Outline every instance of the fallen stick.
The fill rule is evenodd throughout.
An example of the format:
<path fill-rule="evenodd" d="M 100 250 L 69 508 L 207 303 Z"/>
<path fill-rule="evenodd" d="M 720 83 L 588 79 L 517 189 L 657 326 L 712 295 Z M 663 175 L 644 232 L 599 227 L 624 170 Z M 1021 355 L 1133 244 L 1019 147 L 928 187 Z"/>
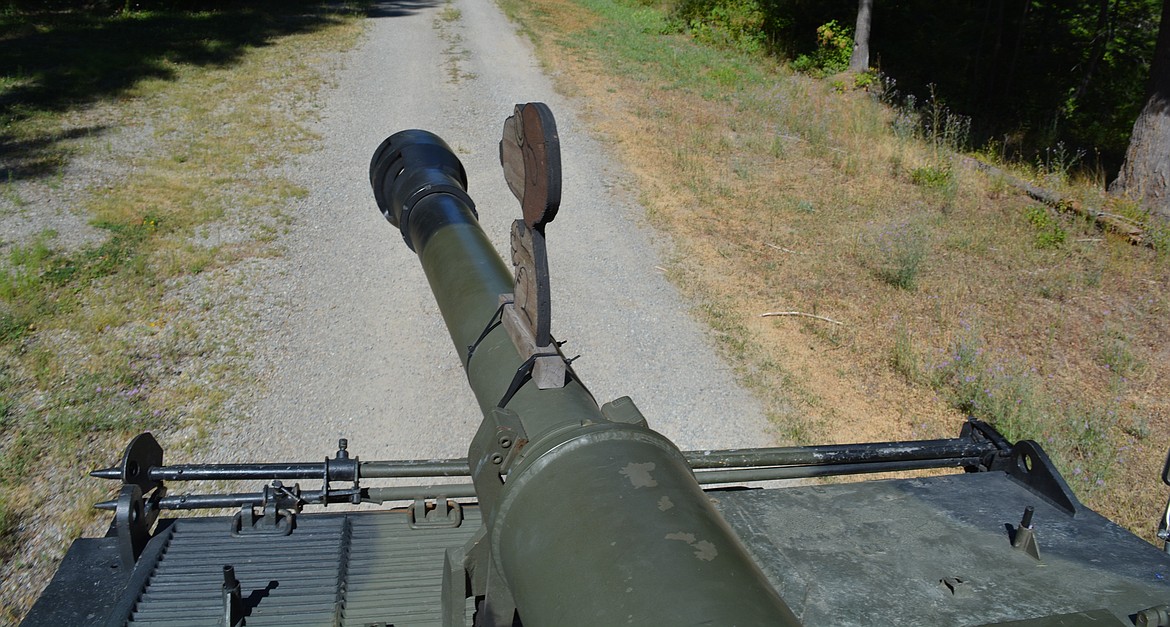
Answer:
<path fill-rule="evenodd" d="M 773 244 L 765 242 L 765 245 L 769 247 L 786 253 L 799 255 L 803 255 L 804 253 L 786 248 Z"/>
<path fill-rule="evenodd" d="M 838 325 L 844 325 L 844 323 L 827 317 L 796 311 L 788 311 L 786 312 L 766 312 L 758 315 L 761 317 L 768 317 L 791 316 L 807 317 L 827 322 Z"/>

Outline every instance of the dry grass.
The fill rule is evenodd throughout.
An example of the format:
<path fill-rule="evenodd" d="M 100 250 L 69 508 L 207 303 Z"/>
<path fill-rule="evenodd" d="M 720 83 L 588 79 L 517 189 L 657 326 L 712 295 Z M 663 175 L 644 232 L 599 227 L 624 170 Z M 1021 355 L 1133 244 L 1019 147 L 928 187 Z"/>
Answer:
<path fill-rule="evenodd" d="M 674 238 L 669 274 L 694 303 L 743 380 L 765 400 L 780 431 L 795 441 L 836 442 L 954 435 L 966 414 L 993 421 L 1011 438 L 1036 438 L 1053 454 L 1080 498 L 1148 539 L 1166 495 L 1157 475 L 1170 441 L 1170 399 L 1165 394 L 1170 373 L 1170 263 L 1150 250 L 1134 247 L 1065 215 L 1038 218 L 1031 203 L 995 180 L 952 164 L 946 149 L 894 129 L 896 113 L 865 93 L 835 90 L 831 82 L 797 76 L 769 61 L 703 48 L 669 30 L 651 9 L 601 0 L 533 0 L 504 3 L 535 40 L 543 62 L 559 75 L 563 92 L 581 95 L 592 122 L 633 173 L 652 222 Z M 843 327 L 799 318 L 757 318 L 758 313 L 780 309 L 805 311 L 844 321 Z M 1093 202 L 1103 202 L 1099 191 L 1081 184 L 1070 189 Z"/>

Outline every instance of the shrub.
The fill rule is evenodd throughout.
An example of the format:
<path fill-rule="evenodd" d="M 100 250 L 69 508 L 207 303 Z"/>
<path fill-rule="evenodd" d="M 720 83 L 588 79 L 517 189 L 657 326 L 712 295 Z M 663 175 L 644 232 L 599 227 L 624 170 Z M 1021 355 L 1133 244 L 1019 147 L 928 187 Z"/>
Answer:
<path fill-rule="evenodd" d="M 909 222 L 897 222 L 887 226 L 872 236 L 871 243 L 877 262 L 876 275 L 891 286 L 906 290 L 912 290 L 916 287 L 918 277 L 924 266 L 929 247 L 929 239 L 926 230 L 919 225 Z"/>
<path fill-rule="evenodd" d="M 942 163 L 935 165 L 931 165 L 914 168 L 910 173 L 910 181 L 920 187 L 936 200 L 944 213 L 950 210 L 958 191 L 958 179 L 950 163 Z"/>
<path fill-rule="evenodd" d="M 876 70 L 871 68 L 863 72 L 856 74 L 853 81 L 855 89 L 860 89 L 865 91 L 869 91 L 873 88 L 880 86 L 879 76 Z"/>
<path fill-rule="evenodd" d="M 1052 216 L 1047 209 L 1039 206 L 1031 206 L 1026 211 L 1025 216 L 1029 222 L 1036 229 L 1033 242 L 1036 248 L 1043 249 L 1059 248 L 1065 242 L 1067 235 L 1057 219 Z"/>
<path fill-rule="evenodd" d="M 985 355 L 978 335 L 969 329 L 954 341 L 942 362 L 932 366 L 930 377 L 933 387 L 948 394 L 952 405 L 969 416 L 991 423 L 1011 441 L 1035 436 L 1042 421 L 1044 402 L 1037 385 L 1030 373 L 1017 366 L 1001 360 L 992 361 Z"/>
<path fill-rule="evenodd" d="M 767 41 L 764 29 L 765 13 L 757 0 L 685 0 L 678 4 L 672 14 L 672 19 L 699 41 L 748 53 L 755 53 L 764 50 Z"/>
<path fill-rule="evenodd" d="M 955 185 L 955 176 L 951 167 L 949 164 L 942 164 L 919 167 L 913 169 L 910 174 L 911 182 L 922 187 L 943 191 Z"/>
<path fill-rule="evenodd" d="M 822 76 L 842 72 L 848 68 L 853 46 L 852 32 L 849 27 L 840 25 L 836 20 L 832 20 L 817 28 L 817 35 L 818 47 L 811 55 L 800 55 L 792 62 L 791 66 L 794 70 L 818 76 Z"/>

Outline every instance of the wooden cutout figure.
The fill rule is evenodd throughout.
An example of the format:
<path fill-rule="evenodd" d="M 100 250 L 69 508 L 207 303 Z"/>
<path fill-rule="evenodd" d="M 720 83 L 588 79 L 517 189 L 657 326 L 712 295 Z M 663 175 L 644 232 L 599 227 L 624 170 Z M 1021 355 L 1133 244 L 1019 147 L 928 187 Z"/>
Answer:
<path fill-rule="evenodd" d="M 515 105 L 514 114 L 506 119 L 500 144 L 500 160 L 508 186 L 520 202 L 524 223 L 543 236 L 544 226 L 553 220 L 559 208 L 561 197 L 561 168 L 559 148 L 559 137 L 551 110 L 543 103 L 528 103 Z"/>
<path fill-rule="evenodd" d="M 518 310 L 533 333 L 535 346 L 540 347 L 551 344 L 550 326 L 551 312 L 551 302 L 546 250 L 543 236 L 527 226 L 525 222 L 518 220 L 513 223 L 511 234 L 512 259 L 515 272 L 514 306 Z"/>
<path fill-rule="evenodd" d="M 567 365 L 553 344 L 550 330 L 551 302 L 544 227 L 555 218 L 560 203 L 561 185 L 559 142 L 554 118 L 549 108 L 543 103 L 516 104 L 513 115 L 505 120 L 499 151 L 506 182 L 521 204 L 523 219 L 514 222 L 511 231 L 512 258 L 515 275 L 515 293 L 507 296 L 514 303 L 503 307 L 503 323 L 521 355 L 541 354 L 534 363 L 533 380 L 540 389 L 563 387 Z"/>

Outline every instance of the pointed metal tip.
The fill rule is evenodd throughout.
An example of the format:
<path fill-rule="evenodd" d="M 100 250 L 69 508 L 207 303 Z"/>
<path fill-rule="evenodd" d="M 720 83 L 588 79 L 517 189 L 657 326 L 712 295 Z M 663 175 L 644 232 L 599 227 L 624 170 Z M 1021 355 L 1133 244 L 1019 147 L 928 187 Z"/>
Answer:
<path fill-rule="evenodd" d="M 121 479 L 121 470 L 116 467 L 110 467 L 105 469 L 94 470 L 89 473 L 91 477 L 106 479 Z"/>
<path fill-rule="evenodd" d="M 99 502 L 94 505 L 95 508 L 101 510 L 113 511 L 116 510 L 117 501 L 113 500 L 109 500 L 107 501 Z"/>

